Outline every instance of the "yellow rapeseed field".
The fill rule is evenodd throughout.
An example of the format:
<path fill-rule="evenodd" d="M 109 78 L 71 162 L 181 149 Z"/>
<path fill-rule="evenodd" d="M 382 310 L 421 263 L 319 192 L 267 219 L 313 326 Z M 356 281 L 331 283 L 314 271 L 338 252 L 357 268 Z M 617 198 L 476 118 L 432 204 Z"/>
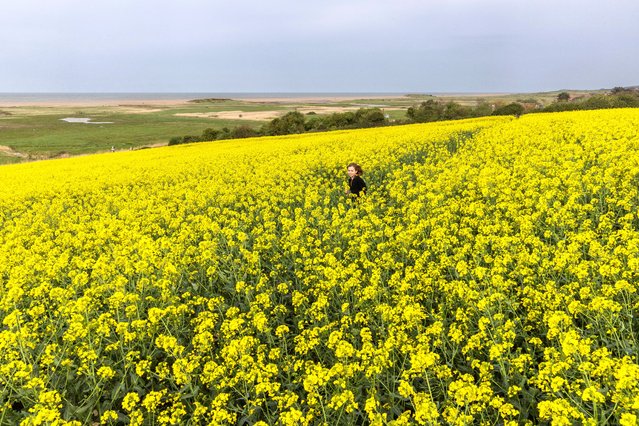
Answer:
<path fill-rule="evenodd" d="M 228 424 L 282 425 L 533 424 L 636 424 L 639 413 L 639 294 L 639 110 L 630 109 L 507 117 L 198 144 L 0 167 L 0 425 L 44 425 L 87 424 L 175 425 Z M 363 165 L 369 192 L 358 203 L 345 198 L 346 165 L 353 160 Z"/>

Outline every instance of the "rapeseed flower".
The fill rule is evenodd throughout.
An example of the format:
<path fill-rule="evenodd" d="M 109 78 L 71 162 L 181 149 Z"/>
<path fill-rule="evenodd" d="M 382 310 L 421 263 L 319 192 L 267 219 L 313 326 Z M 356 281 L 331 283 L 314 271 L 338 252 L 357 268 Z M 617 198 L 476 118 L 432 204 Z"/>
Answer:
<path fill-rule="evenodd" d="M 636 322 L 639 274 L 639 111 L 631 109 L 485 118 L 471 120 L 219 142 L 0 167 L 0 350 L 1 418 L 16 424 L 74 424 L 121 421 L 126 415 L 130 424 L 234 424 L 241 421 L 257 424 L 510 424 L 550 422 L 554 424 L 634 424 L 639 406 Z M 355 210 L 343 195 L 344 165 L 355 159 L 366 165 L 369 192 Z"/>

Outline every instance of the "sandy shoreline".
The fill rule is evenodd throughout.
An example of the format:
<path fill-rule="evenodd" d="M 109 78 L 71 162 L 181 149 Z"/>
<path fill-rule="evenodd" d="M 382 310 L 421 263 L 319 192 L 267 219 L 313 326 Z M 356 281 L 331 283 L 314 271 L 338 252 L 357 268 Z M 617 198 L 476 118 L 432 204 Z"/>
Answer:
<path fill-rule="evenodd" d="M 326 103 L 364 99 L 401 99 L 406 97 L 406 95 L 386 95 L 382 94 L 376 95 L 368 95 L 364 94 L 362 95 L 350 95 L 338 96 L 334 95 L 326 96 L 303 96 L 295 97 L 295 96 L 259 98 L 258 97 L 237 99 L 238 100 L 250 102 L 277 103 Z"/>
<path fill-rule="evenodd" d="M 89 99 L 74 99 L 72 100 L 0 100 L 0 108 L 23 107 L 31 106 L 38 107 L 62 107 L 89 106 L 93 107 L 108 106 L 146 106 L 150 107 L 155 106 L 165 106 L 186 104 L 190 99 L 160 99 L 156 100 L 110 99 L 105 100 Z"/>
<path fill-rule="evenodd" d="M 119 97 L 115 93 L 112 98 L 106 96 L 101 98 L 83 97 L 74 97 L 67 99 L 47 99 L 47 95 L 43 93 L 43 98 L 39 99 L 35 96 L 29 100 L 19 96 L 14 99 L 9 95 L 0 93 L 0 108 L 23 107 L 31 106 L 36 107 L 115 107 L 119 106 L 130 107 L 164 107 L 176 105 L 197 104 L 189 102 L 200 99 L 206 99 L 205 94 L 200 97 L 196 94 L 192 97 L 185 96 L 181 98 L 172 97 L 168 93 L 166 98 L 162 98 L 162 94 L 158 94 L 156 98 L 151 98 Z M 231 94 L 227 95 L 223 94 L 216 95 L 216 99 L 228 99 L 239 102 L 270 104 L 327 104 L 357 100 L 403 100 L 410 99 L 414 96 L 410 94 L 384 93 L 371 93 L 319 94 L 276 94 L 263 96 L 247 94 L 246 96 Z M 505 94 L 489 93 L 433 93 L 432 96 L 443 98 L 475 98 L 496 96 Z M 420 94 L 425 97 L 430 95 Z"/>
<path fill-rule="evenodd" d="M 97 99 L 43 99 L 4 99 L 0 98 L 0 108 L 23 107 L 29 106 L 40 107 L 65 107 L 88 106 L 98 107 L 103 106 L 146 106 L 144 107 L 179 105 L 188 104 L 193 100 L 198 98 L 168 99 L 133 99 L 129 98 Z M 374 95 L 368 94 L 356 95 L 358 94 L 338 95 L 323 95 L 319 94 L 316 96 L 283 96 L 261 97 L 231 97 L 227 98 L 236 101 L 256 103 L 280 103 L 284 104 L 297 103 L 329 103 L 361 99 L 398 99 L 405 98 L 407 95 L 399 95 L 391 94 L 387 95 L 381 94 Z"/>

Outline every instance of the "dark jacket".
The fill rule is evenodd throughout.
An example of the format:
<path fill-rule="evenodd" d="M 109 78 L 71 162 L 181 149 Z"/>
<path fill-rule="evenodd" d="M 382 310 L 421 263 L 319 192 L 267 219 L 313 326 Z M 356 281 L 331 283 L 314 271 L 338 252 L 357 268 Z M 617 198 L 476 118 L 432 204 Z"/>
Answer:
<path fill-rule="evenodd" d="M 349 187 L 350 193 L 356 196 L 360 196 L 360 192 L 365 193 L 366 193 L 366 186 L 367 188 L 365 181 L 359 176 L 354 176 L 353 178 L 349 178 Z"/>

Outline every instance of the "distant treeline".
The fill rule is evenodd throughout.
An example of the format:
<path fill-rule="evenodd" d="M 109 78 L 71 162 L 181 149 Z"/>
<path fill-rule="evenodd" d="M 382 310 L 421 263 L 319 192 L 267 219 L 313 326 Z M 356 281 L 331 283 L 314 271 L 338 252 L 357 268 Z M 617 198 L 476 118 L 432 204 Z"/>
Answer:
<path fill-rule="evenodd" d="M 639 89 L 635 88 L 614 87 L 609 94 L 601 94 L 584 97 L 579 97 L 571 99 L 567 92 L 563 92 L 558 95 L 557 101 L 536 111 L 539 112 L 559 112 L 564 111 L 587 110 L 616 108 L 639 107 Z"/>
<path fill-rule="evenodd" d="M 305 133 L 311 132 L 374 127 L 403 124 L 419 123 L 480 117 L 491 115 L 513 115 L 517 117 L 523 114 L 533 112 L 552 112 L 632 107 L 639 107 L 639 89 L 616 87 L 607 94 L 571 98 L 569 92 L 561 92 L 554 103 L 543 107 L 533 99 L 501 105 L 490 104 L 482 101 L 477 106 L 466 106 L 453 102 L 440 102 L 432 99 L 408 108 L 405 119 L 390 120 L 380 108 L 361 108 L 356 111 L 351 111 L 320 115 L 311 112 L 306 115 L 296 111 L 290 112 L 263 125 L 257 130 L 245 124 L 231 128 L 214 129 L 208 128 L 200 135 L 191 135 L 174 137 L 169 141 L 169 145 L 218 140 Z"/>
<path fill-rule="evenodd" d="M 312 112 L 305 115 L 296 111 L 289 112 L 281 117 L 276 118 L 265 124 L 258 129 L 254 129 L 246 125 L 229 128 L 216 129 L 208 128 L 200 135 L 191 135 L 175 137 L 169 141 L 169 145 L 206 141 L 265 136 L 296 134 L 315 131 L 324 131 L 344 129 L 350 129 L 382 126 L 391 124 L 380 108 L 361 108 L 353 112 L 349 111 L 320 116 Z"/>
<path fill-rule="evenodd" d="M 524 111 L 524 106 L 518 103 L 513 103 L 498 107 L 481 101 L 476 107 L 465 106 L 451 101 L 444 103 L 433 100 L 428 100 L 416 106 L 409 107 L 406 113 L 408 123 L 419 123 L 448 120 L 453 120 L 486 116 L 493 115 L 521 115 Z"/>

